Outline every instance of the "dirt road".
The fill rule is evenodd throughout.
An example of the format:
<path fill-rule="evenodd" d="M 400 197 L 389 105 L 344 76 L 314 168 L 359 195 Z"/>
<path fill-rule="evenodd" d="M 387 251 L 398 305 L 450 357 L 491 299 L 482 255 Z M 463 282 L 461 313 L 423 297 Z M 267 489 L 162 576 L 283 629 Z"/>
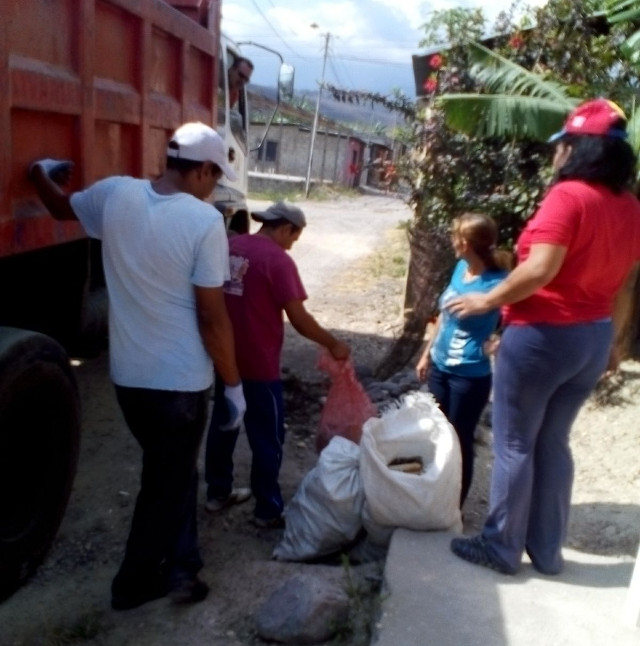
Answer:
<path fill-rule="evenodd" d="M 295 572 L 311 568 L 330 579 L 342 582 L 345 572 L 338 566 L 276 563 L 269 557 L 281 533 L 254 529 L 248 522 L 252 515 L 251 502 L 214 518 L 201 509 L 199 523 L 205 568 L 202 574 L 213 588 L 205 603 L 185 608 L 172 607 L 163 599 L 131 611 L 116 613 L 110 609 L 110 581 L 119 565 L 138 487 L 140 451 L 124 425 L 108 376 L 106 355 L 80 364 L 76 369 L 83 405 L 83 432 L 79 470 L 66 516 L 50 553 L 36 576 L 0 607 L 0 645 L 49 646 L 76 643 L 115 646 L 231 646 L 257 643 L 252 620 L 253 612 L 282 581 Z M 402 272 L 391 278 L 382 274 L 368 282 L 370 287 L 381 291 L 388 300 L 372 296 L 374 304 L 387 308 L 379 314 L 373 306 L 351 319 L 349 286 L 361 291 L 361 272 L 369 273 L 367 262 L 374 250 L 389 246 L 389 233 L 398 240 L 397 222 L 409 218 L 408 208 L 399 200 L 382 197 L 365 197 L 302 203 L 309 224 L 293 253 L 310 296 L 309 307 L 319 319 L 354 344 L 354 353 L 375 362 L 376 346 L 392 340 L 392 324 L 386 324 L 386 338 L 379 337 L 384 322 L 397 322 L 402 288 Z M 287 367 L 289 423 L 282 478 L 284 499 L 290 499 L 302 478 L 315 462 L 314 437 L 322 390 L 307 390 L 296 381 L 306 374 L 321 379 L 314 367 L 316 348 L 308 341 L 301 342 L 288 334 L 283 364 Z M 237 484 L 248 484 L 249 449 L 242 435 L 236 455 Z M 327 303 L 340 302 L 339 315 Z M 255 202 L 254 208 L 268 205 Z"/>
<path fill-rule="evenodd" d="M 393 326 L 399 323 L 401 300 L 400 290 L 408 251 L 405 237 L 399 226 L 411 218 L 410 208 L 400 199 L 386 196 L 365 195 L 356 199 L 344 198 L 322 202 L 308 201 L 300 204 L 307 215 L 307 225 L 300 239 L 291 250 L 309 297 L 306 306 L 320 323 L 328 327 L 339 336 L 344 332 L 355 344 L 353 350 L 356 363 L 373 366 L 380 358 L 386 339 L 391 338 Z M 283 365 L 291 375 L 310 381 L 322 380 L 322 375 L 315 370 L 316 347 L 300 337 L 291 327 L 286 327 Z M 252 211 L 267 207 L 267 202 L 250 201 Z M 339 316 L 334 315 L 336 299 L 345 301 Z"/>

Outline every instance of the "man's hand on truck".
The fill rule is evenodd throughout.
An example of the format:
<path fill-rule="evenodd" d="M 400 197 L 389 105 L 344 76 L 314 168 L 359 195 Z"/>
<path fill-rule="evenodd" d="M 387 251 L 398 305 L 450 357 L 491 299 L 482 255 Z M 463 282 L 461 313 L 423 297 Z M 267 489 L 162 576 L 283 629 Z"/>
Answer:
<path fill-rule="evenodd" d="M 78 220 L 71 206 L 69 197 L 62 187 L 69 183 L 74 164 L 70 161 L 45 158 L 33 162 L 29 168 L 29 177 L 35 187 L 38 194 L 44 205 L 56 220 Z"/>
<path fill-rule="evenodd" d="M 45 158 L 33 162 L 29 169 L 29 175 L 33 179 L 33 173 L 36 167 L 41 168 L 44 173 L 53 181 L 60 186 L 64 186 L 68 184 L 75 164 L 69 160 L 58 160 L 50 158 Z"/>

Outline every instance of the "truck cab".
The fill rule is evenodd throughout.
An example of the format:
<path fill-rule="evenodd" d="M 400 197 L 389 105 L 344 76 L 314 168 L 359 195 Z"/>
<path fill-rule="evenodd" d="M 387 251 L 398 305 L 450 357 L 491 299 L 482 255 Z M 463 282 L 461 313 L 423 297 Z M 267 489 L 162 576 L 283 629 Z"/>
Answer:
<path fill-rule="evenodd" d="M 231 87 L 229 70 L 238 59 L 247 57 L 238 44 L 222 33 L 220 39 L 220 48 L 218 82 L 218 116 L 216 129 L 223 138 L 229 155 L 229 160 L 236 172 L 237 178 L 234 183 L 224 177 L 215 188 L 212 201 L 218 210 L 225 215 L 228 231 L 235 233 L 245 233 L 249 231 L 249 212 L 246 200 L 248 193 L 248 172 L 249 154 L 253 149 L 249 148 L 249 131 L 250 109 L 246 84 L 235 94 Z M 293 93 L 293 68 L 283 61 L 279 53 L 256 43 L 249 42 L 245 45 L 265 51 L 279 58 L 280 62 L 277 83 L 276 104 L 265 125 L 256 148 L 260 147 L 272 122 L 280 100 L 289 100 Z"/>
<path fill-rule="evenodd" d="M 213 205 L 225 216 L 228 230 L 240 233 L 249 232 L 249 213 L 246 201 L 248 190 L 248 170 L 247 165 L 249 154 L 248 134 L 249 110 L 246 87 L 241 87 L 234 98 L 230 84 L 229 71 L 236 60 L 242 56 L 238 47 L 226 35 L 221 35 L 218 80 L 218 115 L 216 129 L 223 139 L 232 165 L 238 178 L 233 182 L 224 177 L 217 185 L 212 196 Z"/>

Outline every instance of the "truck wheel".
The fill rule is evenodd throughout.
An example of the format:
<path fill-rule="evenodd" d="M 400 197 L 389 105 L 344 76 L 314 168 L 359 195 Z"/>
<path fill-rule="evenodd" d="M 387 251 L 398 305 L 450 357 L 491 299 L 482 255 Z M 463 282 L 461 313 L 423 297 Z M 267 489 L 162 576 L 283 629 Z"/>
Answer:
<path fill-rule="evenodd" d="M 6 598 L 33 573 L 42 560 L 58 529 L 70 494 L 77 464 L 80 429 L 80 410 L 76 382 L 65 351 L 56 341 L 42 334 L 0 326 L 0 601 Z"/>

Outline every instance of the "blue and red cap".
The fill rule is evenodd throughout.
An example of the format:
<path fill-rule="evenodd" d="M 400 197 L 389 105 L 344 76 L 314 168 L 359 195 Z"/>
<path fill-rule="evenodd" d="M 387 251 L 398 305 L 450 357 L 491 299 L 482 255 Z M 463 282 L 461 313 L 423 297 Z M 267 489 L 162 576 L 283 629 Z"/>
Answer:
<path fill-rule="evenodd" d="M 589 135 L 604 136 L 627 139 L 626 124 L 626 117 L 622 109 L 614 102 L 603 98 L 599 98 L 584 102 L 574 109 L 569 115 L 562 130 L 554 134 L 547 141 L 551 143 L 557 141 L 566 135 Z"/>

